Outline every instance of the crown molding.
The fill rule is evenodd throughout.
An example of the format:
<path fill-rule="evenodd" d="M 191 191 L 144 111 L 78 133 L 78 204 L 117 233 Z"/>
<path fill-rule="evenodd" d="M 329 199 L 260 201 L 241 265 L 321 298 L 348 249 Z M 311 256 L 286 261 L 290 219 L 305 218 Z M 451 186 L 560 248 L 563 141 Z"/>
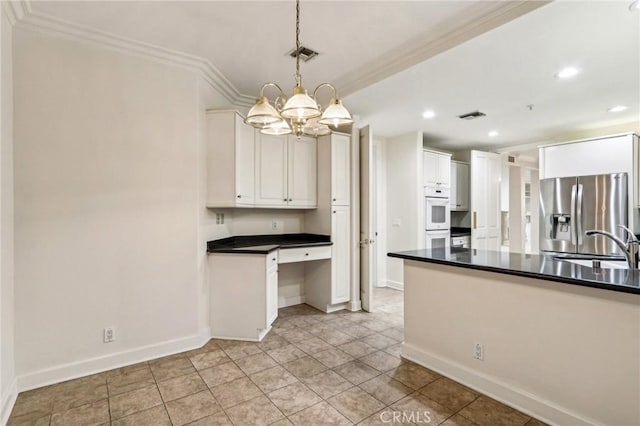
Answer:
<path fill-rule="evenodd" d="M 250 107 L 256 102 L 253 97 L 240 93 L 232 83 L 209 61 L 203 58 L 131 39 L 62 20 L 32 11 L 27 0 L 3 1 L 3 6 L 11 12 L 10 21 L 16 28 L 50 34 L 84 42 L 88 42 L 106 48 L 149 59 L 159 62 L 192 70 L 200 74 L 209 85 L 223 95 L 225 99 L 235 106 L 242 107 Z"/>
<path fill-rule="evenodd" d="M 420 63 L 441 53 L 547 4 L 552 2 L 549 0 L 518 0 L 514 1 L 492 2 L 475 2 L 462 19 L 457 16 L 454 22 L 449 21 L 439 24 L 437 28 L 429 29 L 431 34 L 428 38 L 420 37 L 387 55 L 383 60 L 376 59 L 337 79 L 334 83 L 343 98 L 402 71 Z"/>
<path fill-rule="evenodd" d="M 1 0 L 3 10 L 7 16 L 10 24 L 13 26 L 20 20 L 25 16 L 31 12 L 30 3 L 26 0 Z"/>

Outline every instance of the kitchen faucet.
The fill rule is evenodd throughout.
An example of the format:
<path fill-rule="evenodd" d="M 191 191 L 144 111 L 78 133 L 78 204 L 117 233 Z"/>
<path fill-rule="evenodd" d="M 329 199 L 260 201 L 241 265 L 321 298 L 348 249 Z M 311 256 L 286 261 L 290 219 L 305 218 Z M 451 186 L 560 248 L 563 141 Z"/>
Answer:
<path fill-rule="evenodd" d="M 629 269 L 638 270 L 638 246 L 640 241 L 630 229 L 622 225 L 617 225 L 627 233 L 627 240 L 626 242 L 613 234 L 602 230 L 588 230 L 585 232 L 587 236 L 600 235 L 604 236 L 615 242 L 624 254 L 628 264 Z"/>

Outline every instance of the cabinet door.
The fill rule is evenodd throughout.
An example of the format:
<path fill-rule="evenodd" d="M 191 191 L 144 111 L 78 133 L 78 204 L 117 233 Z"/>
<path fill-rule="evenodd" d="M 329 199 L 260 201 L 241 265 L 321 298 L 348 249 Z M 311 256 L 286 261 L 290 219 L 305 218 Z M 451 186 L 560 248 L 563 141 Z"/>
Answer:
<path fill-rule="evenodd" d="M 471 150 L 471 207 L 472 213 L 471 222 L 472 228 L 471 245 L 474 249 L 494 251 L 500 251 L 501 220 L 500 201 L 500 182 L 502 167 L 500 154 Z"/>
<path fill-rule="evenodd" d="M 451 162 L 450 179 L 450 199 L 449 197 L 450 205 L 450 211 L 457 211 L 459 206 L 458 188 L 459 186 L 458 181 L 459 167 L 459 163 L 455 162 Z"/>
<path fill-rule="evenodd" d="M 236 174 L 235 178 L 236 184 L 236 204 L 240 206 L 250 206 L 254 204 L 255 165 L 254 150 L 254 129 L 250 126 L 244 124 L 241 117 L 235 114 L 235 168 Z"/>
<path fill-rule="evenodd" d="M 264 206 L 271 206 L 278 207 L 287 205 L 287 138 L 280 136 L 265 135 L 256 131 L 255 150 L 256 156 L 255 161 L 256 165 L 255 188 L 255 205 Z"/>
<path fill-rule="evenodd" d="M 337 205 L 346 206 L 350 205 L 350 189 L 351 185 L 350 172 L 350 137 L 345 135 L 333 134 L 331 137 L 331 179 L 332 205 Z"/>
<path fill-rule="evenodd" d="M 350 298 L 350 273 L 349 269 L 350 261 L 350 208 L 346 206 L 334 206 L 332 209 L 332 231 L 331 236 L 333 244 L 332 250 L 331 304 L 347 302 Z"/>
<path fill-rule="evenodd" d="M 450 180 L 451 160 L 448 155 L 438 155 L 437 161 L 438 165 L 437 167 L 438 181 L 439 186 L 444 187 L 450 187 Z"/>
<path fill-rule="evenodd" d="M 271 325 L 278 315 L 278 268 L 277 263 L 274 265 L 268 265 L 266 279 L 266 299 L 267 327 Z M 271 260 L 271 255 L 267 256 L 268 262 Z"/>
<path fill-rule="evenodd" d="M 294 136 L 288 136 L 288 205 L 298 207 L 315 207 L 317 204 L 317 139 L 310 137 L 304 137 L 298 138 Z"/>
<path fill-rule="evenodd" d="M 426 186 L 436 186 L 439 180 L 438 167 L 439 163 L 437 154 L 429 152 L 424 152 L 423 155 L 424 170 L 423 173 L 424 178 L 423 185 Z"/>
<path fill-rule="evenodd" d="M 461 164 L 457 164 L 456 177 L 456 184 L 457 188 L 456 201 L 458 211 L 469 211 L 469 165 L 460 163 Z"/>

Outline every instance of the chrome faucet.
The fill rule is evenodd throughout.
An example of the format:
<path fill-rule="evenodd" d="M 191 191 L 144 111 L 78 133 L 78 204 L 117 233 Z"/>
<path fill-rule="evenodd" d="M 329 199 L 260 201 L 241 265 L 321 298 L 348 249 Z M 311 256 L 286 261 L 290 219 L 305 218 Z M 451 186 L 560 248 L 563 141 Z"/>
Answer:
<path fill-rule="evenodd" d="M 625 256 L 629 269 L 638 270 L 638 248 L 640 241 L 630 229 L 622 225 L 617 225 L 627 233 L 627 238 L 626 242 L 613 234 L 606 231 L 598 230 L 588 230 L 585 232 L 587 236 L 601 235 L 610 239 L 618 246 Z"/>

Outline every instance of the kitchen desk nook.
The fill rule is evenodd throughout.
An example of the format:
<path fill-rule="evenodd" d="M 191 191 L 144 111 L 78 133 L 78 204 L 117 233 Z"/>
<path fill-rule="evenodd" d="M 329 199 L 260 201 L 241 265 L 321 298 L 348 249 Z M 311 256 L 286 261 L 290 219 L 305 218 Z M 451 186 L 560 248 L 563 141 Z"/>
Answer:
<path fill-rule="evenodd" d="M 404 259 L 405 339 L 402 352 L 403 356 L 477 390 L 553 424 L 584 424 L 635 425 L 640 423 L 640 271 L 626 269 L 596 268 L 559 257 L 463 249 L 399 251 L 388 256 Z"/>
<path fill-rule="evenodd" d="M 332 251 L 332 243 L 328 235 L 304 234 L 260 235 L 237 236 L 208 242 L 207 246 L 211 307 L 210 327 L 212 337 L 238 340 L 261 341 L 269 331 L 278 314 L 278 267 L 283 264 L 300 262 L 323 261 L 322 267 L 331 267 Z M 314 299 L 314 295 L 326 293 L 329 300 L 333 299 L 331 282 L 323 288 L 318 288 L 308 293 L 306 302 L 314 307 L 322 304 L 322 298 Z"/>

